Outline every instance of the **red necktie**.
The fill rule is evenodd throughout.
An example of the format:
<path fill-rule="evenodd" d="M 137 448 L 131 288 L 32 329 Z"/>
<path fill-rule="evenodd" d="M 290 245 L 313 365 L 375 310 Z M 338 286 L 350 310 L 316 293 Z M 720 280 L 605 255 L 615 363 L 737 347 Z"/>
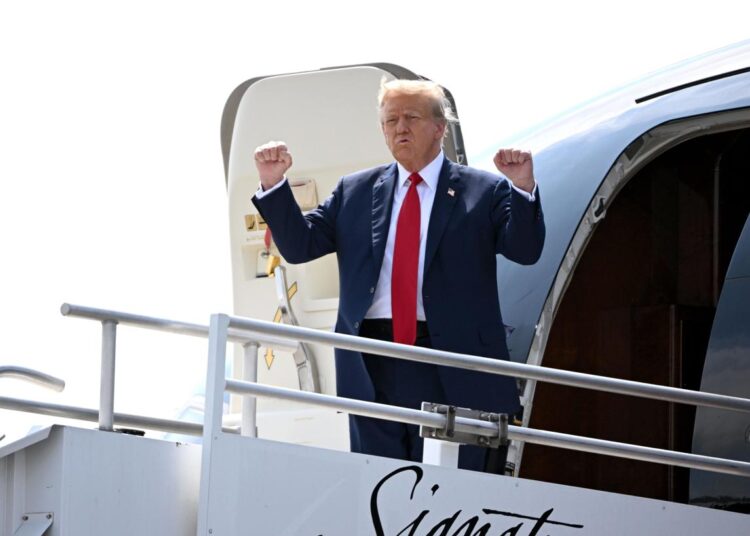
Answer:
<path fill-rule="evenodd" d="M 412 173 L 409 178 L 411 182 L 398 217 L 392 267 L 391 298 L 394 342 L 406 344 L 414 344 L 416 337 L 416 312 L 421 213 L 417 185 L 423 180 L 418 173 Z"/>

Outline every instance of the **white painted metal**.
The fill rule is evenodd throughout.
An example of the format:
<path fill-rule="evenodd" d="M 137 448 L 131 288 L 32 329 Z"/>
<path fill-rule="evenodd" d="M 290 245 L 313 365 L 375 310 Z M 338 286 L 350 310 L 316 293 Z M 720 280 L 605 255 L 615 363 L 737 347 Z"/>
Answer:
<path fill-rule="evenodd" d="M 458 443 L 447 442 L 429 438 L 425 438 L 423 445 L 423 456 L 422 460 L 424 464 L 435 465 L 456 468 L 458 467 L 459 447 Z"/>
<path fill-rule="evenodd" d="M 440 414 L 414 409 L 388 405 L 354 399 L 340 398 L 332 396 L 294 390 L 228 379 L 225 383 L 226 390 L 233 393 L 266 397 L 299 402 L 332 409 L 358 415 L 389 420 L 434 428 L 441 428 L 445 426 L 446 417 Z M 490 437 L 498 435 L 498 424 L 456 416 L 456 430 Z"/>
<path fill-rule="evenodd" d="M 209 350 L 206 380 L 206 401 L 203 440 L 203 449 L 201 465 L 201 482 L 198 511 L 198 534 L 209 534 L 208 520 L 209 510 L 209 491 L 212 477 L 215 473 L 215 466 L 221 461 L 216 458 L 222 454 L 218 452 L 218 446 L 222 445 L 228 436 L 221 433 L 221 427 L 223 408 L 223 399 L 225 379 L 226 349 L 229 324 L 229 318 L 225 315 L 215 314 L 211 316 L 209 331 Z M 222 505 L 215 502 L 213 510 L 220 509 L 215 515 L 232 515 L 232 509 L 230 505 Z"/>
<path fill-rule="evenodd" d="M 101 370 L 100 393 L 99 430 L 109 431 L 113 431 L 114 421 L 114 399 L 115 377 L 116 343 L 116 334 L 117 322 L 110 320 L 106 320 L 102 322 L 102 347 Z"/>
<path fill-rule="evenodd" d="M 98 409 L 87 408 L 37 401 L 25 400 L 9 397 L 0 397 L 0 408 L 71 419 L 75 419 L 92 422 L 98 422 L 99 414 Z M 190 422 L 165 419 L 114 412 L 114 424 L 131 428 L 160 431 L 164 432 L 200 436 L 203 432 L 202 425 Z M 223 430 L 228 433 L 236 433 L 237 431 L 234 427 L 226 426 Z"/>
<path fill-rule="evenodd" d="M 19 528 L 15 531 L 13 536 L 42 536 L 45 532 L 52 524 L 54 520 L 53 514 L 49 512 L 44 513 L 36 513 L 24 514 Z"/>
<path fill-rule="evenodd" d="M 48 512 L 54 515 L 54 522 L 44 536 L 131 536 L 135 534 L 150 534 L 186 536 L 195 534 L 201 447 L 197 446 L 101 431 L 54 426 L 48 436 L 0 459 L 3 495 L 0 510 L 10 513 L 1 520 L 0 534 L 11 535 L 22 525 L 22 514 Z"/>
<path fill-rule="evenodd" d="M 222 536 L 242 534 L 285 536 L 310 535 L 362 535 L 495 534 L 566 536 L 604 535 L 617 536 L 678 534 L 682 536 L 717 534 L 724 536 L 746 536 L 750 531 L 750 516 L 571 487 L 375 457 L 225 435 L 213 444 L 211 479 L 201 481 L 209 501 L 205 520 L 199 527 L 198 536 Z"/>
<path fill-rule="evenodd" d="M 119 324 L 196 337 L 207 338 L 209 330 L 208 326 L 173 320 L 89 307 L 65 303 L 61 307 L 61 315 L 102 321 L 111 319 Z M 265 336 L 260 334 L 234 329 L 229 331 L 229 340 L 233 342 L 244 343 L 255 341 L 262 345 L 279 349 L 279 350 L 293 352 L 297 348 L 297 344 L 287 339 Z"/>
<path fill-rule="evenodd" d="M 199 458 L 200 447 L 100 431 L 55 426 L 48 436 L 0 458 L 0 510 L 12 513 L 0 518 L 2 534 L 12 534 L 20 528 L 23 512 L 50 512 L 55 519 L 46 536 L 122 536 L 135 534 L 206 535 L 266 534 L 295 536 L 301 534 L 349 535 L 354 534 L 481 534 L 612 535 L 715 534 L 745 536 L 750 530 L 750 516 L 627 496 L 369 456 L 306 447 L 219 433 L 208 435 L 202 463 Z M 207 503 L 205 523 L 197 528 L 198 497 L 205 495 Z M 201 465 L 205 469 L 207 456 L 211 459 L 210 472 L 197 481 Z"/>
<path fill-rule="evenodd" d="M 247 396 L 242 398 L 242 414 L 241 435 L 249 437 L 257 437 L 256 413 L 257 409 L 257 397 Z M 243 380 L 251 382 L 257 382 L 257 377 L 258 355 L 259 345 L 256 341 L 244 345 Z"/>
<path fill-rule="evenodd" d="M 36 443 L 43 441 L 48 437 L 51 430 L 51 426 L 45 427 L 30 433 L 23 437 L 6 445 L 0 446 L 0 458 L 1 458 L 22 450 Z"/>
<path fill-rule="evenodd" d="M 308 446 L 332 449 L 347 452 L 350 448 L 348 435 L 344 436 L 337 431 L 347 428 L 349 417 L 345 412 L 328 409 L 322 409 L 304 404 L 287 404 L 285 408 L 269 411 L 259 412 L 257 418 L 259 437 L 279 441 Z"/>
<path fill-rule="evenodd" d="M 509 426 L 508 439 L 524 441 L 531 443 L 619 457 L 624 458 L 665 464 L 677 467 L 696 469 L 719 473 L 750 477 L 750 463 L 742 461 L 660 449 L 655 448 L 572 435 L 517 426 Z"/>
<path fill-rule="evenodd" d="M 64 390 L 65 386 L 64 380 L 58 378 L 29 368 L 17 366 L 0 366 L 0 377 L 12 377 L 27 381 L 55 391 L 60 392 Z"/>

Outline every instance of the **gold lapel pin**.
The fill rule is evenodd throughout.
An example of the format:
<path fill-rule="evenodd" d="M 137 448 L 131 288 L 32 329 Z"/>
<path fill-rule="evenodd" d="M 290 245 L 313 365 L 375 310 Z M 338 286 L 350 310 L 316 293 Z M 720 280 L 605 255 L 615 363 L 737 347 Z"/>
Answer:
<path fill-rule="evenodd" d="M 449 188 L 447 192 L 449 196 L 454 197 L 455 195 L 455 191 L 451 188 Z"/>

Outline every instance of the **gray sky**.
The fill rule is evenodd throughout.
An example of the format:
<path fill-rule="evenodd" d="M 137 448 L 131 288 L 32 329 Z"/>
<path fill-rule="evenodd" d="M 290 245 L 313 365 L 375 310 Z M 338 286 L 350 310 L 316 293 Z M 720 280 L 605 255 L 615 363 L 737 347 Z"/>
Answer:
<path fill-rule="evenodd" d="M 0 88 L 0 242 L 3 252 L 0 267 L 0 363 L 35 367 L 67 379 L 68 387 L 63 394 L 48 394 L 15 381 L 0 379 L 0 396 L 24 396 L 92 407 L 98 405 L 99 325 L 59 316 L 60 303 L 67 302 L 204 323 L 212 312 L 231 312 L 230 260 L 226 202 L 218 127 L 226 98 L 237 85 L 250 77 L 356 63 L 387 62 L 399 64 L 449 87 L 456 99 L 469 157 L 517 132 L 605 91 L 682 59 L 750 37 L 750 5 L 745 1 L 714 0 L 698 9 L 678 1 L 586 2 L 425 1 L 335 2 L 175 2 L 135 1 L 124 3 L 73 0 L 6 3 L 0 12 L 1 83 Z M 117 411 L 168 415 L 181 405 L 205 372 L 205 342 L 121 328 L 118 338 Z M 11 432 L 18 414 L 0 411 L 0 426 Z"/>

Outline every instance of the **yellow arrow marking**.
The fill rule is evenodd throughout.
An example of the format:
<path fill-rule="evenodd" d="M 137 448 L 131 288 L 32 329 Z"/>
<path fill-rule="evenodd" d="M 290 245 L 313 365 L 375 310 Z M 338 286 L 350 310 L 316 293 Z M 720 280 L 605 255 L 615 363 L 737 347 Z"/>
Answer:
<path fill-rule="evenodd" d="M 270 370 L 271 367 L 275 358 L 274 352 L 271 348 L 267 348 L 265 354 L 264 358 L 268 369 Z M 292 297 L 296 294 L 298 289 L 297 283 L 295 280 L 290 286 L 287 290 L 287 296 L 289 301 L 291 301 Z M 273 320 L 274 323 L 281 323 L 282 317 L 282 313 L 280 307 L 276 311 Z"/>

